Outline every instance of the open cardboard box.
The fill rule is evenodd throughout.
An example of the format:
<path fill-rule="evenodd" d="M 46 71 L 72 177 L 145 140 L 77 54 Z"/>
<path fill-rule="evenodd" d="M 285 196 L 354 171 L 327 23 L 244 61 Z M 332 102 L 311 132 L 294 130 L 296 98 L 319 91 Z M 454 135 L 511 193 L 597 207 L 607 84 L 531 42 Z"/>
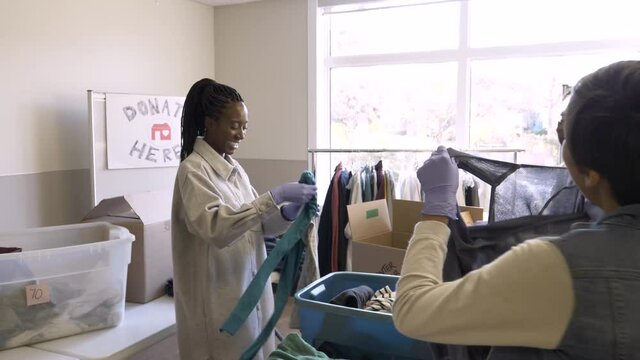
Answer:
<path fill-rule="evenodd" d="M 103 200 L 86 215 L 82 222 L 105 221 L 125 227 L 136 237 L 132 245 L 131 261 L 128 269 L 126 295 L 126 302 L 146 303 L 165 294 L 164 288 L 166 281 L 173 277 L 173 271 L 171 245 L 171 212 L 172 194 L 171 190 L 139 193 L 121 196 Z"/>
<path fill-rule="evenodd" d="M 403 200 L 392 200 L 391 206 L 392 212 L 392 217 L 389 216 L 389 211 L 386 200 L 377 200 L 347 206 L 349 221 L 352 237 L 352 270 L 358 272 L 381 273 L 386 274 L 399 275 L 404 257 L 405 251 L 414 229 L 415 224 L 421 220 L 422 202 Z M 483 219 L 483 209 L 479 207 L 460 206 L 461 217 L 469 225 Z"/>

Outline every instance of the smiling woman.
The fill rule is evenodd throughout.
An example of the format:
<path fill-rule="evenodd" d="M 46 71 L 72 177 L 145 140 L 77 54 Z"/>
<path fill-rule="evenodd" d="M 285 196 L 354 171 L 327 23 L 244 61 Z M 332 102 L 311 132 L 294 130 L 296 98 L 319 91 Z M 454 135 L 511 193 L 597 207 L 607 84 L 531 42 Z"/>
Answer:
<path fill-rule="evenodd" d="M 174 288 L 179 349 L 182 359 L 238 359 L 259 335 L 274 311 L 274 302 L 272 288 L 268 286 L 262 294 L 255 310 L 233 336 L 218 332 L 266 258 L 265 236 L 277 236 L 285 232 L 304 204 L 316 195 L 316 186 L 297 183 L 287 183 L 261 195 L 256 192 L 242 166 L 231 156 L 245 137 L 248 123 L 248 111 L 243 99 L 235 89 L 210 79 L 201 79 L 193 85 L 186 97 L 182 119 L 182 148 L 181 161 L 175 181 L 172 210 L 172 244 L 174 271 Z M 263 359 L 275 349 L 274 339 L 271 335 L 258 352 L 256 359 Z"/>

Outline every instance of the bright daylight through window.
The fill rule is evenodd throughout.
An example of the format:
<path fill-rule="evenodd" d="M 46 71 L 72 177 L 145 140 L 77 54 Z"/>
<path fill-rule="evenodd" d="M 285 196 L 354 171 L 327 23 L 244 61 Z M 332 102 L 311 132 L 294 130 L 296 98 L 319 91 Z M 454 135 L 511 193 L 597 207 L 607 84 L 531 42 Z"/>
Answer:
<path fill-rule="evenodd" d="M 640 3 L 633 0 L 530 0 L 402 1 L 312 0 L 317 10 L 311 22 L 315 31 L 315 77 L 311 84 L 315 110 L 310 119 L 314 132 L 309 148 L 366 150 L 377 149 L 433 149 L 440 143 L 465 151 L 483 149 L 482 156 L 514 161 L 513 150 L 519 150 L 517 162 L 544 165 L 560 164 L 559 146 L 555 129 L 566 103 L 562 98 L 562 85 L 573 85 L 582 76 L 613 61 L 640 58 L 640 23 L 636 19 Z M 415 166 L 428 157 L 428 153 L 390 151 L 382 153 L 358 152 L 311 152 L 320 185 L 329 178 L 338 161 L 350 167 L 365 162 L 387 161 L 388 167 L 400 171 L 415 171 Z"/>

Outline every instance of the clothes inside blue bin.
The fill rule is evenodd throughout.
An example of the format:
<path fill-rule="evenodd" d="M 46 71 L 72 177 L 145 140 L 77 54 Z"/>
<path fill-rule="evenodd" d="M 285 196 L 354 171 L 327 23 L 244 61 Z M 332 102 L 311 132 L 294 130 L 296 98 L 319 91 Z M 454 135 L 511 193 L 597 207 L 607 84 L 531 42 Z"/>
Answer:
<path fill-rule="evenodd" d="M 374 360 L 391 359 L 421 359 L 432 360 L 433 357 L 428 343 L 409 338 L 399 333 L 394 327 L 391 314 L 371 311 L 330 304 L 330 300 L 342 291 L 364 285 L 374 289 L 380 289 L 388 286 L 394 290 L 399 277 L 393 275 L 350 272 L 335 272 L 325 276 L 299 291 L 295 295 L 299 313 L 301 334 L 304 340 L 331 357 L 339 357 L 351 359 L 370 359 Z"/>
<path fill-rule="evenodd" d="M 340 305 L 349 307 L 362 309 L 374 293 L 374 290 L 369 287 L 365 285 L 361 285 L 357 287 L 345 290 L 341 292 L 330 300 L 330 303 L 336 305 Z"/>

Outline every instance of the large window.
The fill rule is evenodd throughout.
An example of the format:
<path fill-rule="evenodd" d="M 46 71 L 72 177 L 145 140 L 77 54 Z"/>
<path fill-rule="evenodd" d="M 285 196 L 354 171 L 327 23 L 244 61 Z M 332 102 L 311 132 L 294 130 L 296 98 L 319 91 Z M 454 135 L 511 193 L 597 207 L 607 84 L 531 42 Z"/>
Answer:
<path fill-rule="evenodd" d="M 315 80 L 310 83 L 313 102 L 310 148 L 367 150 L 374 149 L 434 149 L 439 143 L 463 150 L 519 149 L 518 162 L 556 166 L 561 161 L 555 128 L 566 103 L 562 98 L 562 85 L 573 85 L 584 75 L 618 59 L 640 59 L 640 22 L 636 20 L 640 3 L 633 0 L 510 0 L 408 1 L 309 0 L 316 11 L 310 22 L 315 32 L 315 44 L 311 56 L 315 64 Z M 389 159 L 389 166 L 399 168 L 414 167 L 427 157 L 429 153 L 317 153 L 314 157 L 319 184 L 329 177 L 338 161 L 347 163 Z M 484 152 L 488 156 L 513 160 L 512 154 Z"/>
<path fill-rule="evenodd" d="M 456 77 L 456 63 L 423 64 L 381 65 L 376 66 L 335 68 L 330 71 L 331 144 L 335 148 L 406 148 L 411 149 L 437 146 L 440 143 L 451 143 L 455 141 L 455 132 L 453 128 L 456 110 L 456 85 L 450 80 Z"/>

